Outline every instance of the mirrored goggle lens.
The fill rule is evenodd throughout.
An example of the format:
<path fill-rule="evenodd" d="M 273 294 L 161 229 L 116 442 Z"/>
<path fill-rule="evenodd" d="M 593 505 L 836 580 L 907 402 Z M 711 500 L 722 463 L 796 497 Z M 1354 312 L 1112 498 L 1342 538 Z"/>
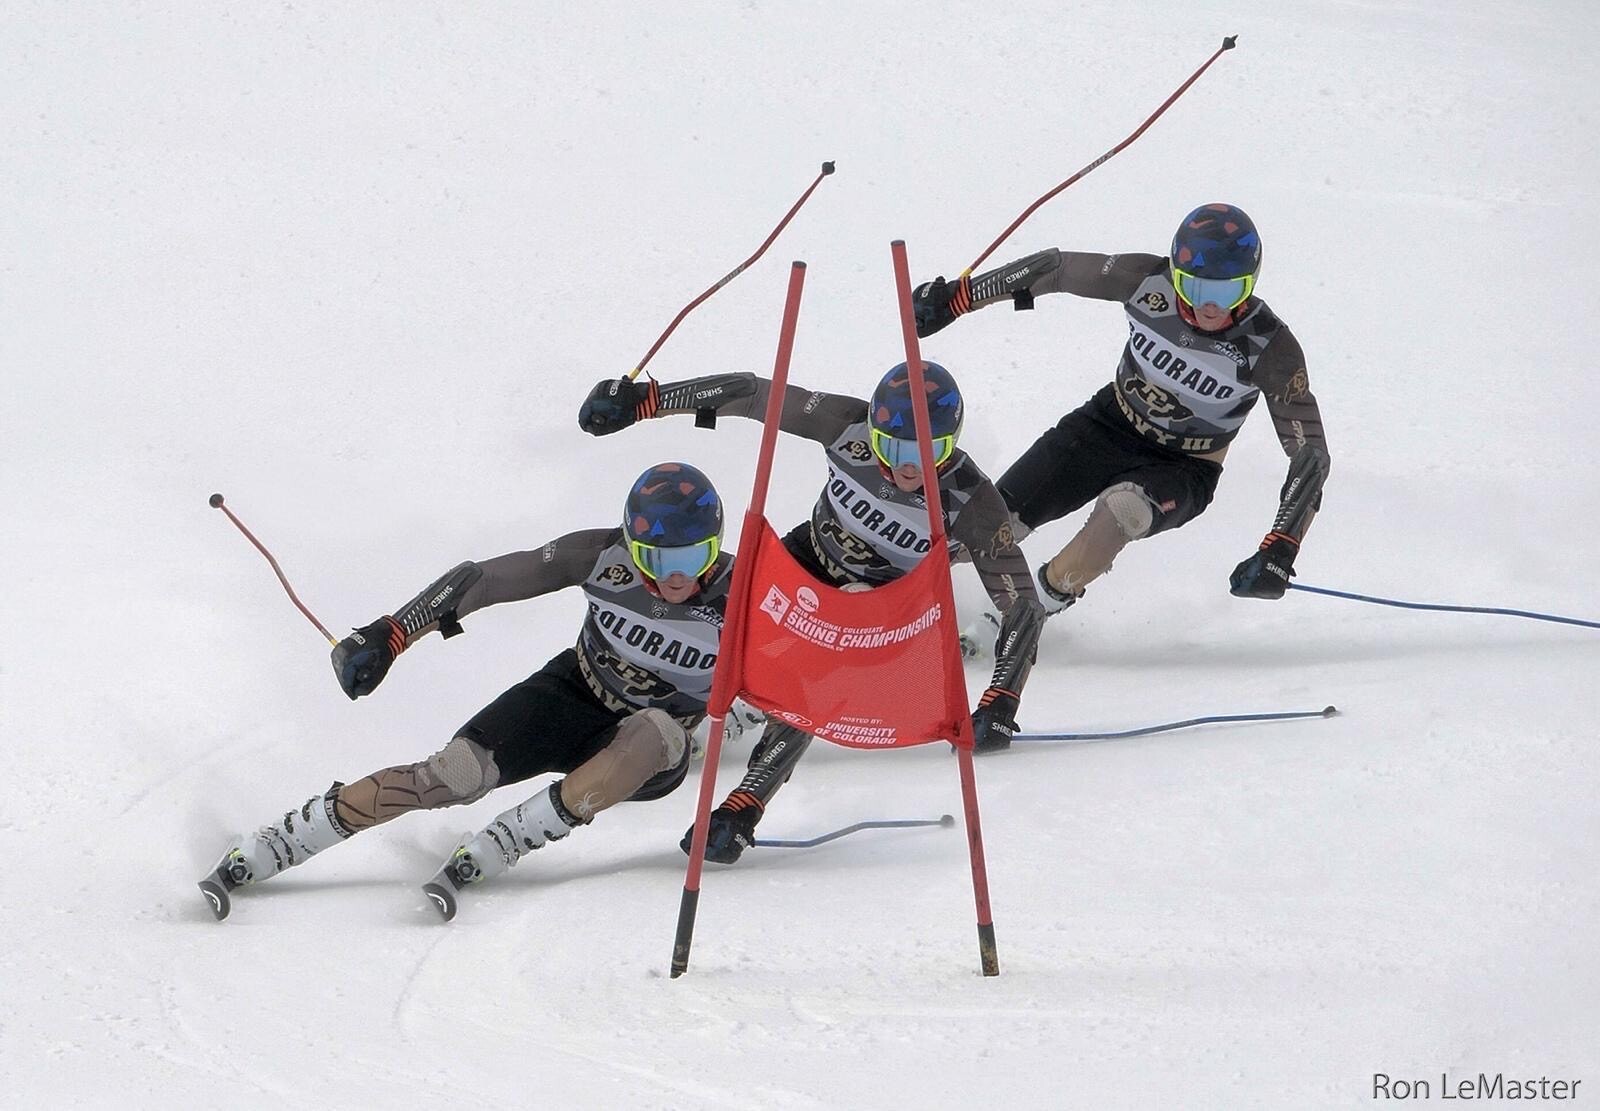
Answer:
<path fill-rule="evenodd" d="M 920 451 L 917 441 L 895 438 L 875 428 L 871 432 L 871 447 L 879 461 L 892 470 L 908 463 L 921 467 Z M 955 435 L 934 437 L 932 444 L 934 461 L 936 468 L 946 462 L 952 454 L 955 446 Z"/>
<path fill-rule="evenodd" d="M 1253 290 L 1254 275 L 1228 279 L 1210 279 L 1198 277 L 1173 267 L 1174 285 L 1180 297 L 1191 307 L 1199 307 L 1211 302 L 1224 309 L 1233 309 L 1246 300 Z"/>
<path fill-rule="evenodd" d="M 675 573 L 697 578 L 711 568 L 717 558 L 720 548 L 719 540 L 714 537 L 696 544 L 684 546 L 657 546 L 638 541 L 630 541 L 630 553 L 635 564 L 645 575 L 657 580 L 668 578 Z"/>

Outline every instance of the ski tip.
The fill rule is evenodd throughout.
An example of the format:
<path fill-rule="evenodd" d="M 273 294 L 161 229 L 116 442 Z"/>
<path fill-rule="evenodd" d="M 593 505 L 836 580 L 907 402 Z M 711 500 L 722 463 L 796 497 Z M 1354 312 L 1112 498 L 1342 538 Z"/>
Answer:
<path fill-rule="evenodd" d="M 955 819 L 953 815 L 947 813 L 941 816 L 938 823 L 940 827 L 947 828 L 953 827 L 955 823 Z"/>
<path fill-rule="evenodd" d="M 1328 705 L 1322 712 L 1322 716 L 1325 718 L 1336 716 L 1340 713 L 1336 706 Z"/>
<path fill-rule="evenodd" d="M 451 921 L 456 916 L 457 904 L 454 895 L 445 885 L 430 882 L 422 888 L 430 903 L 440 914 L 445 922 Z"/>
<path fill-rule="evenodd" d="M 225 887 L 212 878 L 208 878 L 198 882 L 197 886 L 205 896 L 215 919 L 219 921 L 226 919 L 231 911 L 231 900 Z"/>
<path fill-rule="evenodd" d="M 223 494 L 219 493 L 213 493 L 209 499 L 209 505 L 213 508 L 221 508 L 224 502 Z"/>
<path fill-rule="evenodd" d="M 833 174 L 835 171 L 835 163 L 830 160 L 822 163 L 821 173 L 825 176 Z"/>

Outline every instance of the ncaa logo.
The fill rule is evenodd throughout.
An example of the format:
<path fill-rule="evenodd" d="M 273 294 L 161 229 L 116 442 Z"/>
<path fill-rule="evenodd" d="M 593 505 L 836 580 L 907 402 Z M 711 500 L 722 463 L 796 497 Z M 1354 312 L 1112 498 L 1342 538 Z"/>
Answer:
<path fill-rule="evenodd" d="M 796 602 L 801 609 L 808 613 L 816 613 L 820 603 L 817 594 L 809 586 L 800 586 L 796 592 Z"/>
<path fill-rule="evenodd" d="M 814 724 L 812 720 L 800 714 L 786 711 L 776 711 L 773 715 L 789 723 L 799 727 L 808 728 Z"/>

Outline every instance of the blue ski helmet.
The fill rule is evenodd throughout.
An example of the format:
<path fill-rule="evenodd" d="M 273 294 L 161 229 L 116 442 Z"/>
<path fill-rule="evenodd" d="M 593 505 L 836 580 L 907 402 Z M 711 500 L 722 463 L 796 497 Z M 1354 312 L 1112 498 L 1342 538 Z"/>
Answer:
<path fill-rule="evenodd" d="M 1249 216 L 1236 206 L 1223 203 L 1213 203 L 1196 208 L 1183 221 L 1174 236 L 1171 248 L 1171 260 L 1174 268 L 1203 279 L 1234 279 L 1255 275 L 1260 267 L 1262 250 L 1259 235 Z"/>
<path fill-rule="evenodd" d="M 628 540 L 659 547 L 686 547 L 722 537 L 724 517 L 721 499 L 707 476 L 697 468 L 683 462 L 664 462 L 648 468 L 634 483 L 626 499 L 625 532 Z"/>
<path fill-rule="evenodd" d="M 920 455 L 916 445 L 916 419 L 912 402 L 911 375 L 905 363 L 900 363 L 887 372 L 874 390 L 870 403 L 869 422 L 873 450 L 880 463 L 892 470 L 903 463 L 920 463 Z M 964 405 L 958 386 L 949 371 L 940 364 L 923 361 L 923 375 L 935 464 L 940 467 L 951 459 L 964 419 Z"/>

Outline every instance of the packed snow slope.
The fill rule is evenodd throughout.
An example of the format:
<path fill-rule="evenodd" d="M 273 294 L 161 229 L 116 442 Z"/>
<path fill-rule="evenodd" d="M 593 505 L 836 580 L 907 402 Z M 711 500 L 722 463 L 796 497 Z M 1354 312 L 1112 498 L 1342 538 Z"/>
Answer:
<path fill-rule="evenodd" d="M 965 840 L 958 829 L 862 833 L 811 851 L 762 850 L 706 877 L 690 974 L 666 977 L 695 789 L 613 811 L 471 897 L 445 927 L 417 891 L 461 830 L 480 826 L 524 791 L 395 822 L 239 898 L 230 921 L 214 923 L 193 885 L 226 842 L 329 785 L 435 752 L 471 713 L 573 640 L 584 609 L 577 591 L 474 615 L 464 637 L 414 648 L 372 697 L 349 703 L 329 675 L 325 644 L 206 496 L 218 490 L 273 550 L 313 611 L 338 631 L 392 610 L 448 567 L 616 521 L 627 482 L 650 462 L 680 456 L 709 469 L 738 521 L 752 477 L 758 425 L 661 420 L 601 441 L 577 432 L 574 412 L 593 381 L 629 370 L 680 306 L 746 256 L 828 158 L 839 166 L 768 255 L 690 316 L 650 365 L 660 378 L 771 367 L 789 260 L 809 263 L 792 375 L 802 385 L 861 396 L 900 355 L 888 243 L 904 237 L 917 278 L 957 274 L 1028 202 L 1127 136 L 1229 33 L 1240 43 L 1136 143 L 1040 210 L 994 256 L 997 263 L 1042 248 L 1161 252 L 1191 206 L 1225 198 L 1253 214 L 1266 242 L 1260 291 L 1302 339 L 1334 453 L 1326 503 L 1298 563 L 1303 583 L 1402 597 L 1599 616 L 1593 414 L 1598 99 L 1589 56 L 1600 22 L 1590 4 L 875 4 L 62 4 L 13 0 L 0 7 L 0 365 L 4 365 L 0 712 L 3 718 L 0 1087 L 15 1106 L 831 1108 L 1338 1107 L 1373 1103 L 1373 1078 L 1494 1075 L 1580 1080 L 1579 1105 L 1600 1099 L 1599 632 L 1515 619 L 1407 612 L 1300 594 L 1272 604 L 1229 597 L 1226 577 L 1270 525 L 1286 462 L 1261 412 L 1244 428 L 1212 509 L 1189 527 L 1134 546 L 1076 609 L 1050 623 L 1021 715 L 1026 728 L 1117 728 L 1201 714 L 1341 707 L 1339 718 L 1012 751 L 977 763 L 1002 975 L 980 977 Z M 966 384 L 965 445 L 996 477 L 1039 432 L 1109 379 L 1125 330 L 1118 306 L 1059 297 L 966 318 L 924 345 Z M 804 837 L 859 820 L 959 813 L 956 761 L 937 745 L 879 755 L 818 746 L 773 806 L 762 833 Z M 770 512 L 780 527 L 801 519 L 823 483 L 820 448 L 783 442 Z M 1027 541 L 1036 561 L 1070 537 L 1080 514 Z M 728 752 L 719 793 L 738 778 L 749 740 Z"/>

